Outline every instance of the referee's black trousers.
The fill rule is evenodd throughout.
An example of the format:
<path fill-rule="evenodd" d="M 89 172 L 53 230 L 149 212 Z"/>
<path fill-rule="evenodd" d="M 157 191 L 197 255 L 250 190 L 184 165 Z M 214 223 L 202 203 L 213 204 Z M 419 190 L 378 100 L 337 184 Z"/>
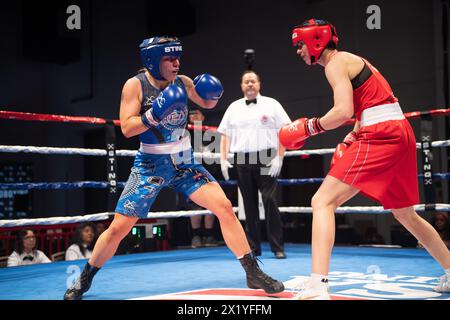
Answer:
<path fill-rule="evenodd" d="M 258 164 L 241 164 L 235 163 L 238 179 L 238 183 L 242 196 L 244 205 L 246 220 L 246 231 L 248 240 L 253 251 L 257 254 L 261 254 L 261 236 L 258 200 L 258 189 L 260 190 L 264 207 L 267 236 L 272 252 L 284 252 L 283 229 L 280 213 L 277 201 L 277 179 L 267 174 L 268 169 L 265 164 L 261 164 L 258 160 Z"/>

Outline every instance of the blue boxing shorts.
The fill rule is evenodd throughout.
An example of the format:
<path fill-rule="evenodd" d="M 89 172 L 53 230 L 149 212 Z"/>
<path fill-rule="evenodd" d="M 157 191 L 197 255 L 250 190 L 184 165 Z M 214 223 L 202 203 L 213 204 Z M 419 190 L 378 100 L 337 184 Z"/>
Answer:
<path fill-rule="evenodd" d="M 115 211 L 121 214 L 132 217 L 146 218 L 150 209 L 160 190 L 164 187 L 169 187 L 179 192 L 182 192 L 187 198 L 194 192 L 202 186 L 210 182 L 217 182 L 213 176 L 199 163 L 195 161 L 192 148 L 175 154 L 151 154 L 138 151 L 130 174 L 124 189 L 118 201 Z"/>

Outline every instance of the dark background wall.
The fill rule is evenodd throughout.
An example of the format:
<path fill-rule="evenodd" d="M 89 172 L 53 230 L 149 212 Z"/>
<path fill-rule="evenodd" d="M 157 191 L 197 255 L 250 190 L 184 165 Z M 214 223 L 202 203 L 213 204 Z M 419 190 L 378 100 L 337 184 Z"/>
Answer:
<path fill-rule="evenodd" d="M 442 6 L 439 0 L 406 1 L 325 0 L 313 1 L 208 1 L 194 0 L 177 3 L 153 5 L 154 1 L 81 1 L 60 1 L 58 7 L 45 1 L 20 1 L 13 3 L 2 3 L 0 13 L 1 58 L 0 73 L 0 110 L 8 110 L 55 114 L 93 116 L 117 120 L 121 89 L 125 81 L 134 75 L 140 64 L 137 45 L 149 35 L 171 33 L 180 36 L 183 42 L 182 73 L 192 77 L 205 72 L 216 75 L 225 86 L 225 93 L 215 110 L 206 112 L 208 125 L 218 125 L 227 106 L 242 95 L 239 85 L 239 76 L 245 68 L 243 50 L 252 47 L 256 53 L 254 67 L 262 76 L 262 94 L 278 99 L 292 118 L 322 115 L 332 106 L 332 94 L 321 67 L 307 67 L 296 55 L 291 45 L 291 28 L 312 16 L 334 22 L 340 37 L 339 47 L 367 58 L 380 70 L 390 83 L 405 112 L 443 107 Z M 103 130 L 93 125 L 59 124 L 0 120 L 0 144 L 78 147 L 103 147 Z M 104 174 L 103 160 L 96 159 L 95 165 L 82 157 L 2 154 L 0 162 L 32 162 L 34 166 L 34 181 L 68 181 L 89 180 L 92 172 Z M 91 213 L 100 209 L 101 205 L 93 207 L 86 205 L 86 193 L 81 191 L 33 191 L 34 215 L 39 216 Z M 326 172 L 330 156 L 313 158 L 304 163 L 297 159 L 288 161 L 290 166 L 284 168 L 284 173 L 292 176 Z M 309 140 L 304 148 L 334 147 L 350 128 L 341 128 Z M 81 7 L 81 30 L 71 32 L 65 28 L 66 8 L 71 3 Z M 369 30 L 366 26 L 367 6 L 377 4 L 381 10 L 381 30 Z M 138 146 L 137 139 L 124 140 L 118 129 L 119 148 L 134 149 Z M 443 140 L 445 120 L 435 120 L 440 129 L 435 129 L 434 140 Z M 131 159 L 121 159 L 121 179 L 127 178 Z M 308 205 L 314 186 L 302 193 L 298 205 Z M 444 184 L 443 201 L 448 202 L 448 188 Z M 438 169 L 446 169 L 446 161 L 435 163 Z M 357 197 L 353 203 L 360 204 L 369 202 Z M 292 200 L 286 195 L 286 204 Z"/>

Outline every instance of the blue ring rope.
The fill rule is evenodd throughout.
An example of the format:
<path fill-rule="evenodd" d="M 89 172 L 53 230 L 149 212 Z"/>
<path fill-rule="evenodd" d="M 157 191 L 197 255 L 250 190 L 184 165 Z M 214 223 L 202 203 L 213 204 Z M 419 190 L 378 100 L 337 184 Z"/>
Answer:
<path fill-rule="evenodd" d="M 81 181 L 79 182 L 65 182 L 43 183 L 0 183 L 0 190 L 21 190 L 40 189 L 49 190 L 47 189 L 56 190 L 64 190 L 85 188 L 102 189 L 108 188 L 109 186 L 108 182 L 94 181 Z M 321 183 L 325 178 L 307 178 L 305 179 L 278 179 L 278 184 L 282 186 L 301 185 L 315 183 Z M 444 180 L 450 180 L 450 173 L 433 173 L 433 178 Z M 230 180 L 228 181 L 220 181 L 219 183 L 223 186 L 228 186 L 237 185 L 237 180 Z M 123 189 L 125 185 L 125 182 L 118 182 L 117 187 Z M 423 178 L 423 174 L 419 174 L 419 179 Z"/>

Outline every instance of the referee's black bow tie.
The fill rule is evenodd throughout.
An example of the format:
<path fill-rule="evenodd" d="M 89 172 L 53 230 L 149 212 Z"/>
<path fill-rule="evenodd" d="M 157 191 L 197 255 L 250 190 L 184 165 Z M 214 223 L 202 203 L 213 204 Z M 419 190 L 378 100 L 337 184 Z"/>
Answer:
<path fill-rule="evenodd" d="M 28 255 L 24 257 L 23 260 L 24 261 L 28 260 L 33 261 L 34 259 L 35 258 L 31 255 Z"/>
<path fill-rule="evenodd" d="M 257 99 L 255 98 L 256 99 L 249 100 L 245 100 L 246 105 L 248 105 L 252 103 L 256 103 L 255 104 L 257 103 Z"/>

